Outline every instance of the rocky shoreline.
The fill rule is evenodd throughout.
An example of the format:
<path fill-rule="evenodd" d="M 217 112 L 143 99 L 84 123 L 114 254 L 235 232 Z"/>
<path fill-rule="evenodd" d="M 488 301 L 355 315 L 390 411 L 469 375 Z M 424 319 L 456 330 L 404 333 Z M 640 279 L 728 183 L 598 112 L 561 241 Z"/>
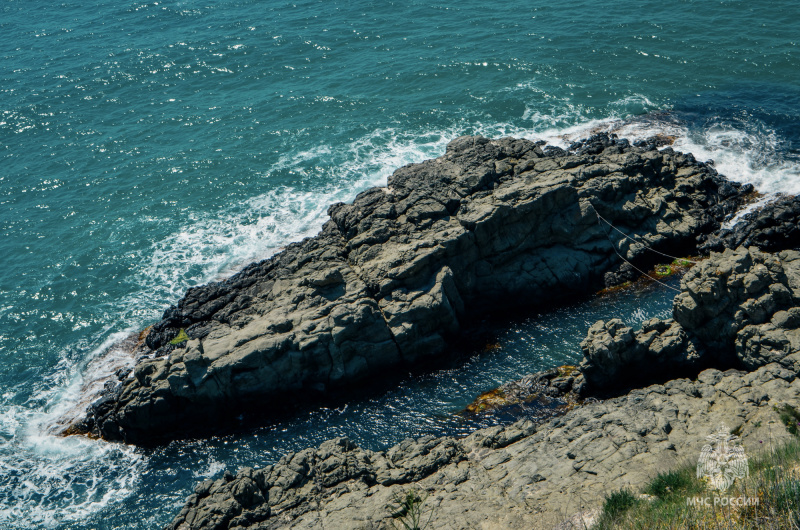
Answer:
<path fill-rule="evenodd" d="M 653 141 L 636 144 L 600 134 L 563 150 L 524 140 L 465 137 L 452 141 L 443 157 L 398 169 L 385 187 L 366 190 L 351 205 L 337 204 L 319 235 L 291 245 L 273 258 L 251 265 L 226 281 L 191 289 L 139 342 L 134 372 L 122 373 L 68 432 L 145 445 L 216 432 L 234 417 L 299 399 L 325 400 L 334 391 L 400 367 L 445 357 L 458 337 L 483 315 L 547 306 L 632 280 L 668 255 L 706 255 L 683 276 L 671 319 L 652 319 L 635 331 L 616 319 L 594 323 L 582 344 L 583 363 L 534 374 L 482 395 L 465 413 L 478 414 L 497 405 L 543 400 L 555 401 L 554 417 L 479 430 L 462 439 L 429 437 L 405 441 L 382 452 L 363 450 L 342 437 L 284 457 L 276 464 L 259 470 L 247 469 L 199 484 L 169 528 L 183 530 L 253 528 L 388 528 L 393 516 L 385 509 L 397 492 L 423 491 L 433 528 L 551 528 L 598 505 L 610 490 L 633 486 L 685 459 L 695 458 L 704 437 L 724 423 L 741 435 L 748 452 L 788 438 L 773 406 L 800 406 L 800 199 L 781 197 L 747 214 L 731 228 L 723 224 L 755 197 L 751 187 L 729 182 L 709 165 Z"/>
<path fill-rule="evenodd" d="M 639 486 L 658 473 L 697 457 L 707 435 L 723 424 L 741 436 L 745 449 L 755 454 L 790 438 L 775 408 L 800 406 L 800 252 L 792 250 L 773 255 L 742 247 L 713 255 L 683 277 L 681 293 L 674 298 L 674 320 L 651 320 L 637 333 L 615 321 L 594 324 L 582 345 L 585 358 L 578 369 L 543 378 L 554 391 L 587 395 L 631 377 L 631 370 L 660 369 L 672 363 L 690 363 L 697 369 L 710 354 L 716 364 L 734 363 L 746 369 L 705 369 L 691 379 L 679 378 L 633 390 L 619 397 L 586 403 L 539 425 L 528 421 L 480 430 L 462 439 L 431 437 L 405 441 L 383 452 L 362 450 L 343 437 L 282 458 L 277 464 L 260 470 L 247 469 L 199 484 L 171 525 L 170 530 L 311 528 L 388 529 L 392 516 L 386 509 L 396 494 L 411 490 L 424 492 L 433 528 L 553 528 L 572 514 L 600 506 L 604 495 L 618 488 Z M 541 375 L 533 384 L 543 385 Z"/>
<path fill-rule="evenodd" d="M 226 281 L 192 289 L 149 330 L 132 373 L 124 373 L 69 431 L 149 446 L 177 437 L 210 434 L 239 416 L 301 398 L 324 399 L 333 390 L 406 366 L 446 355 L 455 338 L 482 314 L 542 307 L 636 277 L 638 270 L 664 258 L 654 251 L 686 256 L 717 234 L 723 221 L 753 196 L 752 188 L 729 182 L 709 165 L 652 141 L 638 144 L 599 134 L 564 151 L 525 140 L 464 137 L 452 141 L 443 157 L 400 168 L 390 177 L 386 188 L 373 188 L 359 194 L 352 205 L 338 204 L 330 208 L 331 219 L 317 236 L 292 245 L 269 260 L 253 264 Z"/>
<path fill-rule="evenodd" d="M 800 390 L 797 359 L 789 370 L 775 363 L 751 373 L 707 369 L 695 380 L 679 379 L 637 390 L 622 397 L 586 405 L 539 426 L 524 420 L 512 425 L 479 431 L 463 439 L 435 438 L 407 440 L 383 452 L 364 451 L 342 437 L 298 453 L 287 455 L 274 465 L 258 470 L 247 468 L 217 480 L 201 482 L 168 529 L 308 528 L 389 529 L 391 517 L 386 508 L 395 493 L 413 488 L 428 493 L 425 509 L 432 512 L 431 528 L 468 529 L 553 528 L 573 514 L 600 506 L 604 495 L 623 487 L 637 488 L 657 474 L 697 457 L 706 437 L 724 424 L 741 435 L 746 452 L 757 454 L 771 444 L 775 447 L 790 437 L 773 408 L 774 404 L 799 404 Z"/>

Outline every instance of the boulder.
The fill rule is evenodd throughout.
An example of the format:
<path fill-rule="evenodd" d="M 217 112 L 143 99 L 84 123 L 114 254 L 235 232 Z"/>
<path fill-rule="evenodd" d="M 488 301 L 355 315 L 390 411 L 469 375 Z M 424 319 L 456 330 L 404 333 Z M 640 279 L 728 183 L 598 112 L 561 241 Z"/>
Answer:
<path fill-rule="evenodd" d="M 691 376 L 708 367 L 752 370 L 771 363 L 780 363 L 786 357 L 800 352 L 800 251 L 788 250 L 773 254 L 763 252 L 754 247 L 742 248 L 712 254 L 689 271 L 682 279 L 680 292 L 674 299 L 672 320 L 650 319 L 637 331 L 624 325 L 621 320 L 600 321 L 591 326 L 581 346 L 584 358 L 579 368 L 585 382 L 574 389 L 584 395 L 606 391 L 620 391 L 647 381 L 665 381 L 677 376 Z"/>
<path fill-rule="evenodd" d="M 577 392 L 585 395 L 596 392 L 625 390 L 652 379 L 666 380 L 672 376 L 696 369 L 700 364 L 704 353 L 697 341 L 690 337 L 680 325 L 672 319 L 664 320 L 654 318 L 644 323 L 641 330 L 635 332 L 631 327 L 625 326 L 621 320 L 599 321 L 590 327 L 587 336 L 580 344 L 584 358 L 579 367 L 583 379 L 582 384 L 574 386 Z"/>

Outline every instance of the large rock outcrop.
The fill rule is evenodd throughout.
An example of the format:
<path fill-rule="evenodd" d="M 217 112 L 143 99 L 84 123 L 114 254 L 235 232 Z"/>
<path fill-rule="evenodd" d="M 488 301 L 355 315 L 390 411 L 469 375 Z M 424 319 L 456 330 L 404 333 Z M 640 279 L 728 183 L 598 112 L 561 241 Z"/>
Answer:
<path fill-rule="evenodd" d="M 525 420 L 512 425 L 481 430 L 463 439 L 437 438 L 410 439 L 380 453 L 362 449 L 342 438 L 284 457 L 274 465 L 256 470 L 249 468 L 198 485 L 169 530 L 276 529 L 333 529 L 372 530 L 392 528 L 388 507 L 394 496 L 412 489 L 428 494 L 422 508 L 431 529 L 550 529 L 571 514 L 601 505 L 605 494 L 624 487 L 638 489 L 656 474 L 698 458 L 707 436 L 724 424 L 740 434 L 746 451 L 753 456 L 790 438 L 773 407 L 785 404 L 796 407 L 800 402 L 800 357 L 796 354 L 752 372 L 705 370 L 696 380 L 680 379 L 630 392 L 624 396 L 579 407 L 558 418 L 537 425 Z"/>
<path fill-rule="evenodd" d="M 462 439 L 430 437 L 406 441 L 383 452 L 364 451 L 342 438 L 287 456 L 274 465 L 260 470 L 247 469 L 199 484 L 169 530 L 317 528 L 390 529 L 392 515 L 387 509 L 395 495 L 414 490 L 426 493 L 426 517 L 431 516 L 431 528 L 552 528 L 572 513 L 599 506 L 606 494 L 623 487 L 637 489 L 658 473 L 697 458 L 707 436 L 723 424 L 741 435 L 747 452 L 755 454 L 791 438 L 780 419 L 778 409 L 800 407 L 800 350 L 796 312 L 800 304 L 800 251 L 785 251 L 773 256 L 750 247 L 714 254 L 687 274 L 675 302 L 675 320 L 651 320 L 636 332 L 616 320 L 594 324 L 582 346 L 586 357 L 577 373 L 572 366 L 534 375 L 515 385 L 524 394 L 529 387 L 550 396 L 617 385 L 621 388 L 643 386 L 647 377 L 673 369 L 673 363 L 695 369 L 696 379 L 681 378 L 632 390 L 605 401 L 592 399 L 554 419 L 536 424 L 528 420 L 478 431 Z M 736 362 L 746 370 L 710 368 L 698 373 L 700 362 Z"/>
<path fill-rule="evenodd" d="M 674 298 L 673 319 L 650 319 L 637 332 L 616 319 L 594 323 L 581 345 L 584 357 L 579 369 L 584 379 L 575 385 L 581 394 L 626 388 L 632 380 L 635 384 L 654 379 L 665 381 L 671 377 L 696 373 L 706 367 L 733 367 L 751 370 L 772 362 L 780 362 L 786 356 L 800 352 L 800 252 L 792 249 L 769 255 L 756 248 L 741 248 L 715 253 L 689 271 L 681 281 L 681 292 Z"/>
<path fill-rule="evenodd" d="M 697 237 L 718 229 L 723 218 L 737 208 L 751 188 L 731 183 L 691 156 L 645 144 L 640 147 L 603 135 L 575 144 L 568 152 L 525 140 L 464 137 L 452 141 L 443 157 L 400 168 L 390 177 L 386 188 L 373 188 L 358 195 L 353 204 L 335 204 L 320 234 L 290 246 L 273 258 L 253 264 L 226 281 L 192 289 L 152 327 L 135 370 L 113 386 L 90 408 L 86 420 L 74 428 L 109 439 L 148 444 L 194 432 L 200 434 L 248 411 L 264 412 L 287 397 L 305 396 L 348 385 L 398 365 L 442 354 L 451 338 L 477 314 L 547 304 L 566 297 L 582 295 L 602 287 L 604 274 L 620 269 L 622 257 L 640 265 L 659 258 L 648 247 L 675 254 L 694 251 Z M 599 220 L 598 214 L 615 225 L 616 231 Z M 185 332 L 188 340 L 172 345 Z"/>

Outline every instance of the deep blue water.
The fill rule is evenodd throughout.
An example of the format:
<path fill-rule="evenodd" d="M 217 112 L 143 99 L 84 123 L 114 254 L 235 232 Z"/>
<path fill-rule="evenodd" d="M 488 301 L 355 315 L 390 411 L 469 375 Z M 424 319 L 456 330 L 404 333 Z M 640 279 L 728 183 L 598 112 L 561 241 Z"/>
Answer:
<path fill-rule="evenodd" d="M 638 138 L 659 132 L 677 136 L 677 148 L 714 160 L 719 171 L 766 192 L 800 192 L 800 3 L 788 0 L 770 2 L 768 7 L 745 1 L 620 2 L 556 4 L 534 1 L 433 3 L 349 1 L 261 2 L 243 0 L 69 3 L 4 0 L 0 4 L 0 474 L 0 527 L 97 528 L 154 528 L 170 519 L 196 480 L 245 465 L 264 465 L 282 454 L 343 433 L 374 449 L 420 433 L 462 432 L 470 427 L 453 414 L 480 392 L 519 375 L 578 358 L 577 345 L 594 319 L 659 314 L 668 309 L 672 291 L 663 290 L 609 304 L 587 303 L 509 327 L 499 338 L 502 348 L 429 376 L 409 378 L 396 389 L 338 410 L 320 410 L 249 434 L 199 442 L 183 442 L 152 452 L 77 438 L 61 439 L 48 434 L 48 426 L 65 411 L 73 409 L 83 384 L 101 376 L 111 343 L 151 323 L 189 287 L 229 274 L 249 261 L 270 255 L 288 242 L 315 233 L 325 219 L 326 206 L 382 182 L 398 166 L 441 154 L 447 142 L 460 134 L 518 135 L 562 145 L 598 129 Z"/>

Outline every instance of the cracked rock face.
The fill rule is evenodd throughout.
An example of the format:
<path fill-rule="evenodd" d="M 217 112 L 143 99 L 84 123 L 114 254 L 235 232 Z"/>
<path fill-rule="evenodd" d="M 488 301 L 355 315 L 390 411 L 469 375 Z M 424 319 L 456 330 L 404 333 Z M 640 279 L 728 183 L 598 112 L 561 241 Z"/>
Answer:
<path fill-rule="evenodd" d="M 692 340 L 681 326 L 671 319 L 663 320 L 654 318 L 644 323 L 641 330 L 635 332 L 618 319 L 613 319 L 607 322 L 599 321 L 590 327 L 587 337 L 582 341 L 581 346 L 584 357 L 579 369 L 585 380 L 575 388 L 582 394 L 624 388 L 631 381 L 642 382 L 652 378 L 667 380 L 670 375 L 688 371 L 698 365 L 703 353 L 696 340 Z"/>
<path fill-rule="evenodd" d="M 748 248 L 741 247 L 735 251 L 727 250 L 702 263 L 688 273 L 682 282 L 683 292 L 676 297 L 674 305 L 674 317 L 687 331 L 697 337 L 710 349 L 730 351 L 735 347 L 736 358 L 749 370 L 779 360 L 787 355 L 800 350 L 798 327 L 800 323 L 800 303 L 800 251 L 789 250 L 774 254 L 763 253 L 754 247 Z"/>
<path fill-rule="evenodd" d="M 651 319 L 636 333 L 617 319 L 594 323 L 581 345 L 585 359 L 579 367 L 586 383 L 578 389 L 581 393 L 624 387 L 627 380 L 667 379 L 671 376 L 693 374 L 706 367 L 737 367 L 750 370 L 778 361 L 800 349 L 800 251 L 788 250 L 775 254 L 762 252 L 754 247 L 742 248 L 715 253 L 689 271 L 681 281 L 682 290 L 674 299 L 672 320 Z"/>
<path fill-rule="evenodd" d="M 226 281 L 192 289 L 153 326 L 139 354 L 144 356 L 133 372 L 93 405 L 79 429 L 112 440 L 149 444 L 189 433 L 204 434 L 244 412 L 265 410 L 289 396 L 322 395 L 331 388 L 344 387 L 397 366 L 442 354 L 454 335 L 473 318 L 485 312 L 541 305 L 601 288 L 605 274 L 617 270 L 622 262 L 610 241 L 625 258 L 637 264 L 654 258 L 646 246 L 675 254 L 694 251 L 697 236 L 720 228 L 719 221 L 736 208 L 751 188 L 734 185 L 691 156 L 646 145 L 639 147 L 602 135 L 575 145 L 567 152 L 524 140 L 463 137 L 452 141 L 443 157 L 397 169 L 384 188 L 373 188 L 358 195 L 353 204 L 331 206 L 330 219 L 317 236 L 291 245 L 271 259 L 253 264 Z M 184 329 L 190 340 L 176 346 L 170 343 Z M 632 239 L 599 223 L 597 213 Z"/>
<path fill-rule="evenodd" d="M 404 492 L 411 487 L 428 494 L 422 510 L 432 515 L 430 528 L 461 529 L 552 528 L 564 518 L 587 507 L 600 506 L 605 495 L 623 487 L 638 487 L 658 473 L 699 457 L 706 437 L 723 425 L 740 432 L 746 452 L 753 455 L 790 437 L 772 406 L 800 403 L 800 353 L 750 372 L 706 370 L 695 381 L 679 379 L 633 391 L 622 397 L 584 405 L 537 427 L 525 420 L 512 425 L 481 430 L 463 439 L 431 437 L 406 441 L 383 452 L 366 451 L 341 438 L 325 442 L 321 446 L 285 456 L 277 464 L 258 470 L 247 468 L 218 480 L 201 482 L 170 526 L 169 530 L 346 528 L 356 530 L 391 528 L 387 507 L 395 492 Z"/>
<path fill-rule="evenodd" d="M 705 252 L 736 248 L 742 246 L 746 247 L 755 246 L 762 250 L 771 252 L 800 247 L 800 197 L 792 196 L 786 196 L 770 202 L 760 208 L 743 216 L 742 220 L 730 228 L 721 230 L 708 236 L 700 236 L 704 240 L 699 249 Z"/>

